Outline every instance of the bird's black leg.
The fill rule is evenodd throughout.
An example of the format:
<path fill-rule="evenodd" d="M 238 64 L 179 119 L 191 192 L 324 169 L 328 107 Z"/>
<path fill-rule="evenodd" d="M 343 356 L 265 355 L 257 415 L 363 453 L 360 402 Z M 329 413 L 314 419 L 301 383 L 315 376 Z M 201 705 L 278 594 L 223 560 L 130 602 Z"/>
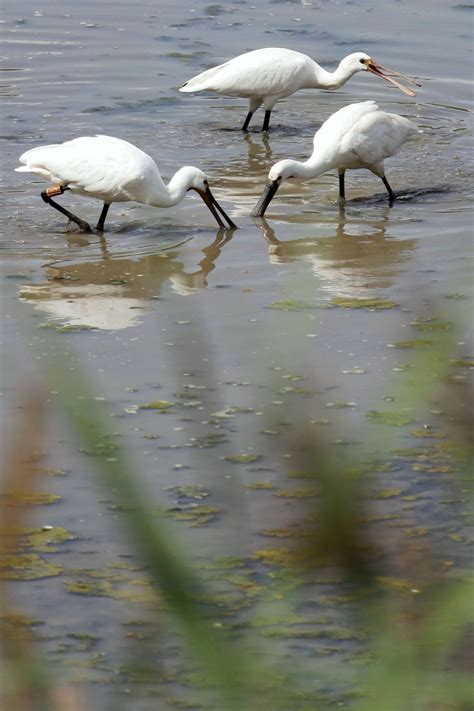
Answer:
<path fill-rule="evenodd" d="M 271 110 L 266 110 L 263 124 L 262 131 L 265 132 L 269 130 L 269 126 L 271 113 Z"/>
<path fill-rule="evenodd" d="M 247 131 L 251 119 L 253 115 L 253 111 L 249 111 L 242 127 L 242 131 Z"/>
<path fill-rule="evenodd" d="M 396 198 L 396 196 L 392 190 L 390 185 L 387 180 L 385 176 L 384 177 L 383 175 L 382 180 L 387 190 L 389 195 L 389 200 L 391 204 Z"/>
<path fill-rule="evenodd" d="M 346 200 L 345 199 L 345 171 L 340 171 L 339 174 L 339 198 L 341 202 Z"/>
<path fill-rule="evenodd" d="M 110 206 L 111 205 L 104 202 L 103 208 L 100 215 L 96 228 L 97 230 L 102 232 L 104 230 L 104 226 L 105 220 Z"/>
<path fill-rule="evenodd" d="M 63 214 L 70 220 L 76 223 L 83 232 L 92 232 L 90 225 L 85 221 L 75 215 L 51 199 L 51 196 L 62 195 L 68 188 L 61 185 L 57 185 L 43 191 L 41 194 L 42 200 Z"/>

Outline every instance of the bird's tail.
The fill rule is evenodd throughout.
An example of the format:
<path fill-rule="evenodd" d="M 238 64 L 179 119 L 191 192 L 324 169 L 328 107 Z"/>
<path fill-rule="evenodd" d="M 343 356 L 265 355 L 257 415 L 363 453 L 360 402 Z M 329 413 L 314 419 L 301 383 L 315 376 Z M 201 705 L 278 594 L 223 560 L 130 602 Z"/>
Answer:
<path fill-rule="evenodd" d="M 193 92 L 200 90 L 196 88 L 192 86 L 191 87 L 189 82 L 184 83 L 179 89 L 180 92 L 190 93 Z"/>
<path fill-rule="evenodd" d="M 180 87 L 179 91 L 184 92 L 193 92 L 205 90 L 218 90 L 214 82 L 230 62 L 227 62 L 216 67 L 213 67 L 191 78 Z"/>

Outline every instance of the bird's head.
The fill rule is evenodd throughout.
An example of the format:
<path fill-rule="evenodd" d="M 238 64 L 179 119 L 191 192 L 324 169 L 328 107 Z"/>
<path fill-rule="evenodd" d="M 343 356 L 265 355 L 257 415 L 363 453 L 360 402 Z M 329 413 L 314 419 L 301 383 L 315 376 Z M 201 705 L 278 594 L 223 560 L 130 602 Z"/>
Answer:
<path fill-rule="evenodd" d="M 263 217 L 266 210 L 281 184 L 286 180 L 293 179 L 298 179 L 297 169 L 298 163 L 293 160 L 285 159 L 273 165 L 269 173 L 268 180 L 260 199 L 250 214 L 254 217 Z"/>
<path fill-rule="evenodd" d="M 183 178 L 188 185 L 187 189 L 188 191 L 193 190 L 198 191 L 205 192 L 206 188 L 208 185 L 208 179 L 206 174 L 201 170 L 193 166 L 185 166 L 177 172 L 183 174 Z"/>
<path fill-rule="evenodd" d="M 340 67 L 352 73 L 355 73 L 361 71 L 367 71 L 369 68 L 369 64 L 373 61 L 371 57 L 365 53 L 361 52 L 354 52 L 344 58 L 340 63 Z"/>
<path fill-rule="evenodd" d="M 285 180 L 299 177 L 295 173 L 295 165 L 296 161 L 288 159 L 280 161 L 273 165 L 269 172 L 268 178 L 270 182 L 274 182 L 279 181 L 279 184 Z"/>
<path fill-rule="evenodd" d="M 223 209 L 215 198 L 210 189 L 208 178 L 206 174 L 201 170 L 192 166 L 187 166 L 181 169 L 185 173 L 188 186 L 187 191 L 193 190 L 197 192 L 214 216 L 220 227 L 227 228 L 235 228 L 236 226 Z M 220 215 L 227 221 L 228 225 L 223 222 Z"/>
<path fill-rule="evenodd" d="M 395 70 L 388 69 L 379 64 L 370 56 L 362 52 L 356 52 L 344 57 L 339 66 L 350 74 L 354 74 L 360 71 L 368 71 L 381 77 L 395 86 L 407 95 L 412 96 L 416 95 L 414 91 L 406 87 L 394 79 L 393 76 L 399 77 L 407 82 L 418 86 L 422 86 L 412 78 L 401 74 Z"/>

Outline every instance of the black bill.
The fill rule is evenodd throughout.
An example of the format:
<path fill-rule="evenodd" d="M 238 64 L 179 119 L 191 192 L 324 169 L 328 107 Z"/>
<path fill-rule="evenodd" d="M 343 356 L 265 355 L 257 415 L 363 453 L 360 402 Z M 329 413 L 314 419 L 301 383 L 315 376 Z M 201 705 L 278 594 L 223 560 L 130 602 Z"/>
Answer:
<path fill-rule="evenodd" d="M 251 216 L 254 217 L 263 217 L 268 206 L 276 193 L 278 189 L 280 184 L 280 180 L 276 180 L 268 182 L 263 192 L 261 197 L 253 210 L 252 209 Z"/>
<path fill-rule="evenodd" d="M 378 64 L 373 60 L 367 60 L 367 70 L 373 73 L 387 81 L 399 89 L 408 96 L 416 96 L 415 92 L 394 79 L 393 79 L 394 75 L 407 82 L 421 87 L 421 84 L 415 81 L 413 78 L 405 76 L 394 70 L 388 69 Z"/>
<path fill-rule="evenodd" d="M 235 228 L 237 227 L 233 221 L 229 217 L 213 195 L 209 187 L 206 187 L 206 191 L 196 190 L 215 218 L 221 228 Z M 227 221 L 227 225 L 223 222 L 220 215 Z"/>

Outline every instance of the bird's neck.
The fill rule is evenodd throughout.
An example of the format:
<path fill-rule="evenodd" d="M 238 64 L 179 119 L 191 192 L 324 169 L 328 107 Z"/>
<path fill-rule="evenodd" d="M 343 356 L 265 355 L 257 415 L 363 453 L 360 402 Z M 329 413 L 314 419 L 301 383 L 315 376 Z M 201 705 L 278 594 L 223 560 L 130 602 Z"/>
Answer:
<path fill-rule="evenodd" d="M 302 180 L 305 180 L 317 177 L 328 171 L 329 169 L 333 167 L 331 163 L 321 158 L 317 159 L 312 159 L 312 157 L 304 162 L 294 161 L 293 165 L 291 166 L 294 178 Z"/>
<path fill-rule="evenodd" d="M 342 61 L 334 72 L 328 72 L 315 62 L 314 63 L 314 77 L 313 75 L 314 85 L 310 88 L 316 88 L 337 89 L 347 82 L 357 70 L 346 67 Z"/>
<path fill-rule="evenodd" d="M 155 182 L 151 193 L 147 202 L 151 205 L 157 207 L 170 207 L 179 203 L 184 197 L 190 186 L 189 177 L 186 170 L 182 168 L 175 173 L 166 186 L 160 176 Z"/>

